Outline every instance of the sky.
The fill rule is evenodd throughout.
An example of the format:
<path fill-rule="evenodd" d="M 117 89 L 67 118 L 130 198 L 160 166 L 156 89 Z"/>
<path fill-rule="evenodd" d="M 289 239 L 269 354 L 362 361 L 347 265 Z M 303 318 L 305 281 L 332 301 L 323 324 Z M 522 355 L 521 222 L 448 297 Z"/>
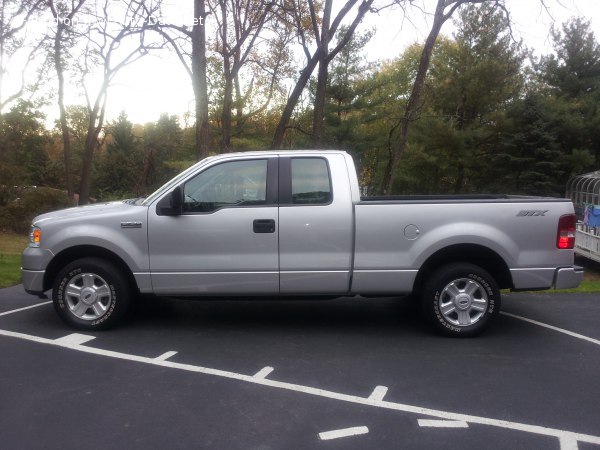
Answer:
<path fill-rule="evenodd" d="M 106 117 L 108 121 L 115 119 L 124 110 L 132 122 L 141 124 L 156 121 L 162 113 L 178 115 L 184 125 L 184 115 L 194 110 L 194 99 L 190 79 L 174 53 L 151 54 L 122 70 L 110 89 Z M 574 16 L 582 16 L 590 20 L 596 39 L 600 41 L 600 0 L 545 0 L 548 10 L 543 9 L 539 0 L 506 0 L 511 15 L 513 31 L 517 37 L 522 37 L 524 43 L 538 55 L 552 53 L 550 29 L 554 22 L 558 25 Z M 367 59 L 371 61 L 397 58 L 407 46 L 415 42 L 423 42 L 428 34 L 432 11 L 435 4 L 434 0 L 421 0 L 415 3 L 428 14 L 414 7 L 408 11 L 407 18 L 399 8 L 366 17 L 359 30 L 375 28 L 376 33 L 364 50 Z M 182 22 L 192 17 L 191 11 L 182 10 L 180 1 L 171 0 L 173 9 L 164 14 L 170 20 Z M 58 114 L 57 105 L 53 103 L 44 111 L 48 117 L 47 123 L 52 123 Z M 442 34 L 451 35 L 453 30 L 450 20 L 442 29 Z M 66 102 L 83 104 L 85 100 L 69 97 Z M 334 7 L 341 4 L 341 0 L 335 0 Z"/>

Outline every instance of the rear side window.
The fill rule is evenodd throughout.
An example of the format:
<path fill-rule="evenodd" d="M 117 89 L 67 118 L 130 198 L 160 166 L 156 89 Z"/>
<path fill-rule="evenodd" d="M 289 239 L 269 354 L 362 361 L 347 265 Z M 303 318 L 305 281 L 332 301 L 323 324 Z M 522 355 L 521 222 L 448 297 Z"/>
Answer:
<path fill-rule="evenodd" d="M 292 204 L 327 204 L 332 201 L 330 177 L 327 162 L 321 158 L 292 158 L 291 163 Z"/>

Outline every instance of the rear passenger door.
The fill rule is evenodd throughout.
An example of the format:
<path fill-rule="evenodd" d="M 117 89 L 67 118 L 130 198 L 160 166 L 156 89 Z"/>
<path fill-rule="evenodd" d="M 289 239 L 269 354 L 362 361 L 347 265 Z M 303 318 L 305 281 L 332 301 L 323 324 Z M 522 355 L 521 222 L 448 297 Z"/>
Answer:
<path fill-rule="evenodd" d="M 318 156 L 280 157 L 279 176 L 279 237 L 280 259 L 280 293 L 287 294 L 317 293 L 324 294 L 343 294 L 349 290 L 353 247 L 353 218 L 351 197 L 345 160 L 341 154 L 330 154 L 327 158 Z M 340 186 L 339 190 L 334 192 L 333 186 Z"/>

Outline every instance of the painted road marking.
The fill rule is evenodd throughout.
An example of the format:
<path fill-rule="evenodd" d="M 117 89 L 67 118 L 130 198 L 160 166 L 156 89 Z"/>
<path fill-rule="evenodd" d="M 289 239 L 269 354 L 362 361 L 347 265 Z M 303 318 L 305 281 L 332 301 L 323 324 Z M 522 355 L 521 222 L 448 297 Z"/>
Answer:
<path fill-rule="evenodd" d="M 95 336 L 86 335 L 82 334 L 75 333 L 68 335 L 58 339 L 55 339 L 54 342 L 59 345 L 68 347 L 73 346 L 79 346 L 92 340 L 95 339 Z"/>
<path fill-rule="evenodd" d="M 418 419 L 418 423 L 420 427 L 424 427 L 447 428 L 468 428 L 469 426 L 467 422 L 463 421 L 435 420 Z"/>
<path fill-rule="evenodd" d="M 563 450 L 578 450 L 578 443 L 577 441 L 570 438 L 561 438 L 560 441 L 560 449 Z"/>
<path fill-rule="evenodd" d="M 45 305 L 52 303 L 52 301 L 46 301 L 48 302 L 44 302 L 25 307 L 10 311 L 2 313 L 0 313 L 0 316 L 3 316 L 16 313 L 19 312 Z"/>
<path fill-rule="evenodd" d="M 263 379 L 264 379 L 275 369 L 272 367 L 266 366 L 254 375 L 254 378 Z"/>
<path fill-rule="evenodd" d="M 335 439 L 352 436 L 360 435 L 369 433 L 368 427 L 365 426 L 355 427 L 318 433 L 321 440 L 328 440 Z"/>
<path fill-rule="evenodd" d="M 164 361 L 170 358 L 178 353 L 177 351 L 168 351 L 159 356 L 154 359 L 157 361 Z"/>
<path fill-rule="evenodd" d="M 600 345 L 600 340 L 595 339 L 576 333 L 563 329 L 550 325 L 527 318 L 509 313 L 507 312 L 501 311 L 500 314 L 527 322 L 546 328 L 577 338 L 583 340 L 590 342 L 597 345 Z"/>
<path fill-rule="evenodd" d="M 591 435 L 535 425 L 451 412 L 387 401 L 371 399 L 313 387 L 284 382 L 216 369 L 166 361 L 158 361 L 152 358 L 80 345 L 66 345 L 57 340 L 53 340 L 37 336 L 0 329 L 0 336 L 5 336 L 42 344 L 67 348 L 81 352 L 135 362 L 216 376 L 299 393 L 337 400 L 349 403 L 426 416 L 455 421 L 462 421 L 472 424 L 485 425 L 557 438 L 562 445 L 571 445 L 563 450 L 567 450 L 580 442 L 600 445 L 600 436 Z"/>
<path fill-rule="evenodd" d="M 388 388 L 385 386 L 377 386 L 373 391 L 369 397 L 369 400 L 378 401 L 382 401 L 386 394 L 387 394 Z"/>

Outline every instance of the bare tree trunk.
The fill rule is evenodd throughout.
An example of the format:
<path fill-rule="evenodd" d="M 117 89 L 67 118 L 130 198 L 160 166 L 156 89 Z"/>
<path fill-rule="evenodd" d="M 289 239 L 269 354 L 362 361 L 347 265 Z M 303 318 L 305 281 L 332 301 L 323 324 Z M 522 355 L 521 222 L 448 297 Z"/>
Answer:
<path fill-rule="evenodd" d="M 62 62 L 61 42 L 62 30 L 62 26 L 59 23 L 55 38 L 54 53 L 55 67 L 58 79 L 58 102 L 60 117 L 60 123 L 62 135 L 65 176 L 65 180 L 68 197 L 74 200 L 74 191 L 71 164 L 71 152 L 69 130 L 64 102 L 64 70 Z"/>
<path fill-rule="evenodd" d="M 328 76 L 329 53 L 330 29 L 330 25 L 332 2 L 331 0 L 327 0 L 325 4 L 323 13 L 320 39 L 319 64 L 317 83 L 314 105 L 312 133 L 312 146 L 317 149 L 322 147 L 324 135 L 324 122 L 325 108 L 326 92 Z"/>
<path fill-rule="evenodd" d="M 228 58 L 224 58 L 224 74 L 225 82 L 223 96 L 223 108 L 221 116 L 221 122 L 222 132 L 220 149 L 223 153 L 231 150 L 232 119 L 233 95 L 233 77 L 230 64 Z"/>
<path fill-rule="evenodd" d="M 235 101 L 235 116 L 236 120 L 235 129 L 235 135 L 239 135 L 242 133 L 242 129 L 244 120 L 243 114 L 244 100 L 240 83 L 239 73 L 236 73 L 234 77 Z"/>
<path fill-rule="evenodd" d="M 318 149 L 322 148 L 323 144 L 325 129 L 324 118 L 325 114 L 326 92 L 328 77 L 328 63 L 326 58 L 322 58 L 319 63 L 317 83 L 316 91 L 313 114 L 312 139 L 312 144 L 313 148 Z"/>
<path fill-rule="evenodd" d="M 53 0 L 49 0 L 48 5 L 57 23 L 57 29 L 54 38 L 54 58 L 55 68 L 58 79 L 58 102 L 60 117 L 60 122 L 63 145 L 63 152 L 65 175 L 65 180 L 68 197 L 74 201 L 74 187 L 72 174 L 70 136 L 64 101 L 65 90 L 64 83 L 64 69 L 63 42 L 65 30 L 65 23 L 72 23 L 74 17 L 84 4 L 86 0 L 79 0 L 76 4 L 72 3 L 73 7 L 67 16 L 61 21 L 59 12 Z"/>
<path fill-rule="evenodd" d="M 311 58 L 305 67 L 301 72 L 300 76 L 292 92 L 288 98 L 286 105 L 283 111 L 279 122 L 275 131 L 273 140 L 271 146 L 272 150 L 281 149 L 286 129 L 291 118 L 295 107 L 318 61 L 319 52 L 317 51 Z"/>
<path fill-rule="evenodd" d="M 233 104 L 232 100 L 233 90 L 233 76 L 230 58 L 231 54 L 228 45 L 228 37 L 227 8 L 226 1 L 220 0 L 220 5 L 222 22 L 221 27 L 222 50 L 223 60 L 224 89 L 223 94 L 223 107 L 221 115 L 221 141 L 220 148 L 221 152 L 226 152 L 231 150 L 232 114 L 232 108 Z"/>
<path fill-rule="evenodd" d="M 204 21 L 206 16 L 205 0 L 194 0 L 194 14 L 198 22 L 194 25 L 192 33 L 192 70 L 193 86 L 195 98 L 195 111 L 196 115 L 195 132 L 195 156 L 198 161 L 208 156 L 209 144 L 209 126 L 208 103 L 207 74 L 206 49 L 206 37 Z"/>
<path fill-rule="evenodd" d="M 83 205 L 88 204 L 90 200 L 91 176 L 91 172 L 93 159 L 93 155 L 95 148 L 97 145 L 97 136 L 94 131 L 88 130 L 85 143 L 83 155 L 83 163 L 82 165 L 78 204 Z"/>
<path fill-rule="evenodd" d="M 104 115 L 106 106 L 108 86 L 108 80 L 105 80 L 97 99 L 93 109 L 89 111 L 89 120 L 88 127 L 84 149 L 80 184 L 79 201 L 80 205 L 88 204 L 90 200 L 90 196 L 93 156 L 95 151 L 98 146 L 98 138 L 102 129 L 104 121 Z"/>

